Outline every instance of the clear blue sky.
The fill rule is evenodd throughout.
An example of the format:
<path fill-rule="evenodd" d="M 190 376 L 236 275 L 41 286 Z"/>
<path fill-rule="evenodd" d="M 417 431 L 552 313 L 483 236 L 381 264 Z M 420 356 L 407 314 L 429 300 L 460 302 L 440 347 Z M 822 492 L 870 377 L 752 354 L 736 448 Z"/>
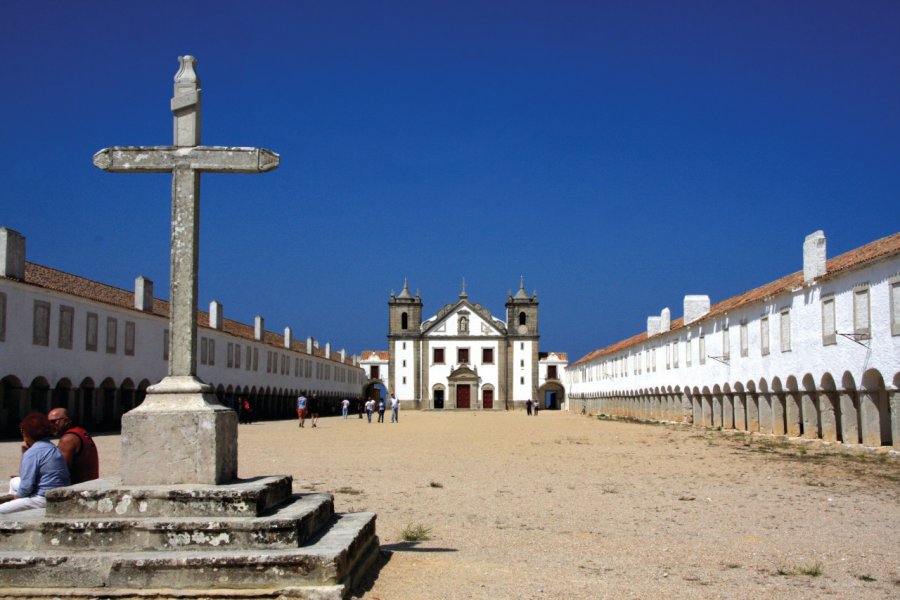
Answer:
<path fill-rule="evenodd" d="M 646 317 L 668 306 L 680 317 L 684 294 L 709 293 L 713 303 L 801 268 L 803 236 L 823 228 L 831 256 L 900 230 L 900 1 L 550 1 L 91 2 L 0 0 L 1 224 L 27 236 L 29 260 L 129 289 L 139 273 L 154 279 L 158 297 L 167 297 L 170 181 L 167 175 L 107 174 L 91 166 L 92 153 L 107 146 L 171 144 L 170 100 L 178 54 L 195 54 L 203 87 L 203 143 L 264 147 L 281 153 L 281 168 L 264 175 L 204 175 L 202 189 L 200 304 L 221 300 L 226 316 L 246 322 L 261 313 L 270 331 L 292 326 L 296 337 L 312 336 L 352 351 L 386 348 L 387 304 L 391 288 L 399 292 L 405 276 L 422 295 L 427 316 L 456 299 L 463 276 L 471 298 L 503 317 L 506 294 L 524 276 L 541 301 L 541 349 L 567 351 L 573 359 L 644 329 Z"/>

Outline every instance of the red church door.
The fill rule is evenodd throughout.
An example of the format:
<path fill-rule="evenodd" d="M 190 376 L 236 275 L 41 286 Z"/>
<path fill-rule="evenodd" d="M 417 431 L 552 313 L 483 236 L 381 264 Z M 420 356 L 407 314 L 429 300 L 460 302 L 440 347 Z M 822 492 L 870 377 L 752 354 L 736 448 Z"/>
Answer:
<path fill-rule="evenodd" d="M 483 390 L 483 409 L 493 409 L 493 390 Z"/>
<path fill-rule="evenodd" d="M 465 408 L 466 409 L 470 408 L 470 385 L 458 385 L 456 389 L 457 393 L 457 408 L 461 409 Z"/>

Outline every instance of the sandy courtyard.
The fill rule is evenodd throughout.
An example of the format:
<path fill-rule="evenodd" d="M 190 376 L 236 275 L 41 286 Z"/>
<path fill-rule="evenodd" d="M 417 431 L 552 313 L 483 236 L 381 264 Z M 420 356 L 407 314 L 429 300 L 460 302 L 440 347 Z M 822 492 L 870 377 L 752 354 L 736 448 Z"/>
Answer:
<path fill-rule="evenodd" d="M 763 596 L 801 598 L 900 598 L 900 459 L 884 455 L 838 453 L 820 444 L 787 444 L 778 439 L 728 435 L 682 428 L 606 421 L 563 413 L 543 412 L 536 418 L 520 413 L 402 413 L 399 425 L 328 417 L 315 430 L 287 420 L 240 426 L 240 476 L 292 474 L 296 491 L 334 492 L 337 511 L 371 510 L 378 513 L 377 531 L 386 554 L 378 572 L 357 597 L 385 600 L 423 598 L 757 598 Z M 119 436 L 99 436 L 103 477 L 118 473 Z M 0 463 L 6 475 L 17 470 L 18 443 L 0 443 Z M 404 543 L 401 532 L 410 524 L 432 529 L 429 541 Z"/>

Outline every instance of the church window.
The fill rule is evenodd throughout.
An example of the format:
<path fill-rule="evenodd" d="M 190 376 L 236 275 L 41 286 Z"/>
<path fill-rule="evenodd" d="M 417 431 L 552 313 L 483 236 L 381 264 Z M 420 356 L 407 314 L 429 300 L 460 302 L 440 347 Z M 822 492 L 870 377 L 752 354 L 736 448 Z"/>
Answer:
<path fill-rule="evenodd" d="M 791 328 L 790 309 L 784 309 L 780 314 L 780 348 L 782 352 L 787 352 L 791 350 Z"/>
<path fill-rule="evenodd" d="M 404 359 L 402 362 L 402 367 L 404 367 L 404 369 L 407 365 L 407 361 Z"/>
<path fill-rule="evenodd" d="M 405 350 L 406 348 L 406 342 L 402 342 L 402 349 Z"/>
<path fill-rule="evenodd" d="M 723 359 L 727 361 L 730 357 L 730 343 L 729 328 L 725 326 L 722 331 L 722 345 Z"/>
<path fill-rule="evenodd" d="M 524 376 L 523 376 L 521 377 L 520 378 L 520 385 L 524 385 Z"/>
<path fill-rule="evenodd" d="M 135 332 L 136 334 L 135 323 L 132 321 L 125 321 L 125 342 L 124 353 L 128 356 L 134 356 L 135 352 Z"/>
<path fill-rule="evenodd" d="M 48 302 L 36 300 L 34 302 L 33 325 L 33 344 L 41 346 L 49 346 L 49 331 L 50 305 Z"/>
<path fill-rule="evenodd" d="M 746 320 L 742 320 L 740 324 L 740 354 L 743 358 L 748 356 L 748 326 Z"/>
<path fill-rule="evenodd" d="M 7 303 L 6 298 L 6 294 L 0 291 L 0 342 L 5 341 L 6 325 L 6 307 Z"/>
<path fill-rule="evenodd" d="M 406 376 L 403 376 L 402 379 L 402 383 L 405 385 L 407 383 L 407 379 Z"/>
<path fill-rule="evenodd" d="M 769 354 L 770 349 L 769 338 L 769 320 L 767 316 L 763 316 L 760 321 L 760 339 L 761 355 L 765 356 Z"/>
<path fill-rule="evenodd" d="M 86 320 L 86 351 L 97 351 L 98 327 L 98 315 L 95 313 L 87 313 Z M 168 361 L 168 338 L 166 338 L 164 359 Z"/>
<path fill-rule="evenodd" d="M 163 343 L 163 360 L 168 362 L 169 358 L 169 330 L 164 328 Z"/>
<path fill-rule="evenodd" d="M 58 348 L 68 349 L 72 349 L 73 345 L 74 313 L 74 308 L 69 306 L 61 306 L 59 308 L 59 320 L 58 343 Z"/>
<path fill-rule="evenodd" d="M 896 279 L 890 283 L 891 309 L 891 331 L 892 335 L 900 335 L 900 279 Z M 3 338 L 3 322 L 5 318 L 5 303 L 2 302 L 3 298 L 0 298 L 0 304 L 4 304 L 4 308 L 0 308 L 0 342 Z"/>
<path fill-rule="evenodd" d="M 115 354 L 117 350 L 117 320 L 112 317 L 107 317 L 106 338 L 106 353 Z"/>
<path fill-rule="evenodd" d="M 469 364 L 469 348 L 457 348 L 457 363 L 464 364 Z"/>
<path fill-rule="evenodd" d="M 482 364 L 494 364 L 494 359 L 493 348 L 482 348 Z"/>
<path fill-rule="evenodd" d="M 519 313 L 518 318 L 518 324 L 521 325 L 527 325 L 527 316 L 525 312 L 524 311 Z"/>
<path fill-rule="evenodd" d="M 822 334 L 822 345 L 831 345 L 836 343 L 835 303 L 833 296 L 827 298 L 823 298 L 821 302 Z"/>
<path fill-rule="evenodd" d="M 520 350 L 524 350 L 524 342 L 520 342 Z"/>
<path fill-rule="evenodd" d="M 855 288 L 853 292 L 853 313 L 854 333 L 863 338 L 869 338 L 871 333 L 870 320 L 870 313 L 869 290 L 868 286 Z"/>
<path fill-rule="evenodd" d="M 524 359 L 520 359 L 520 367 L 523 368 L 524 368 Z"/>
<path fill-rule="evenodd" d="M 457 324 L 458 334 L 469 334 L 469 321 L 467 316 L 461 315 L 458 320 Z"/>
<path fill-rule="evenodd" d="M 401 315 L 401 329 L 403 330 L 407 330 L 408 328 L 408 313 L 404 312 Z"/>
<path fill-rule="evenodd" d="M 433 364 L 444 364 L 445 360 L 444 348 L 433 348 Z"/>
<path fill-rule="evenodd" d="M 227 355 L 226 364 L 227 368 L 232 368 L 234 365 L 234 344 L 230 342 L 227 345 Z"/>

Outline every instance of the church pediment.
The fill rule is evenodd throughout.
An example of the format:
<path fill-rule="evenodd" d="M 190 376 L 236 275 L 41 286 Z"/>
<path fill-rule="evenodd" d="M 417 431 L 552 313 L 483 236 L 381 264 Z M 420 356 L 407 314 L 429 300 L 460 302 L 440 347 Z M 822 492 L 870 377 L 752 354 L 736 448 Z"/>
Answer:
<path fill-rule="evenodd" d="M 478 380 L 478 374 L 469 367 L 465 365 L 461 365 L 449 374 L 448 379 L 450 381 L 461 381 Z"/>
<path fill-rule="evenodd" d="M 505 327 L 503 323 L 492 316 L 486 308 L 478 304 L 473 304 L 464 299 L 460 299 L 457 303 L 445 305 L 436 315 L 424 323 L 424 336 L 453 336 L 476 337 L 482 336 L 493 337 L 505 335 Z"/>

